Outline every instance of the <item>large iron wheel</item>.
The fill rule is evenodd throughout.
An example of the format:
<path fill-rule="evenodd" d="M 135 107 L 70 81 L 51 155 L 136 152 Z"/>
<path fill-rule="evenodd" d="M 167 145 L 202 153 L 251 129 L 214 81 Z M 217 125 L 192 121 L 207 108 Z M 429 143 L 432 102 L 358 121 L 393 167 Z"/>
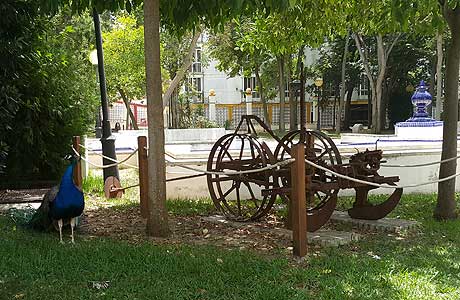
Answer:
<path fill-rule="evenodd" d="M 336 205 L 339 188 L 311 189 L 306 190 L 307 208 L 307 230 L 311 232 L 315 231 L 325 224 L 329 219 Z M 328 168 L 342 163 L 341 157 L 339 152 L 333 141 L 326 135 L 317 131 L 305 130 L 306 146 L 309 140 L 313 139 L 313 148 L 305 147 L 305 158 L 317 164 Z M 274 154 L 278 162 L 279 161 L 291 158 L 291 150 L 294 145 L 299 143 L 301 132 L 299 129 L 288 133 L 282 138 L 276 149 Z M 306 163 L 306 175 L 311 175 L 311 181 L 314 186 L 319 186 L 324 183 L 332 184 L 338 181 L 337 177 L 317 168 L 314 168 L 314 173 L 308 174 L 312 168 Z M 280 178 L 282 187 L 291 187 L 291 179 L 290 173 Z"/>
<path fill-rule="evenodd" d="M 209 192 L 215 206 L 219 210 L 229 218 L 234 220 L 241 221 L 255 220 L 266 214 L 272 206 L 276 198 L 276 195 L 270 195 L 262 196 L 261 189 L 268 189 L 278 185 L 278 176 L 271 170 L 266 170 L 261 172 L 242 174 L 208 174 L 207 179 Z M 207 171 L 220 172 L 233 172 L 238 171 L 253 170 L 265 167 L 270 163 L 260 143 L 254 138 L 246 134 L 238 134 L 234 133 L 223 136 L 216 142 L 211 150 L 208 160 L 207 167 Z"/>

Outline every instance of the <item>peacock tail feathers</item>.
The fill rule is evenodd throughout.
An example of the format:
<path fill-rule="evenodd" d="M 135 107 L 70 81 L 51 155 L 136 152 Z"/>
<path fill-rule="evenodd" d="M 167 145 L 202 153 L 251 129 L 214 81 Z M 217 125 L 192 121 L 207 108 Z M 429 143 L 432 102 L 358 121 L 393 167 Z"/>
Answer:
<path fill-rule="evenodd" d="M 54 186 L 45 194 L 42 201 L 40 206 L 32 217 L 28 224 L 32 229 L 44 231 L 48 231 L 53 228 L 53 224 L 52 220 L 49 216 L 49 211 L 51 202 L 53 202 L 57 195 L 59 190 L 59 186 Z"/>

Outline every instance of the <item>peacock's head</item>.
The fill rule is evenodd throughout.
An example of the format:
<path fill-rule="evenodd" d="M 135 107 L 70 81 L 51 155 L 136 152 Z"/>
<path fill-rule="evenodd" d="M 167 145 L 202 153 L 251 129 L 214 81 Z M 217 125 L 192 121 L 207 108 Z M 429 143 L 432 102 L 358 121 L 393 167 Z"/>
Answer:
<path fill-rule="evenodd" d="M 74 154 L 68 154 L 63 158 L 66 160 L 74 164 L 74 163 L 79 162 L 77 161 L 81 159 L 82 158 Z"/>

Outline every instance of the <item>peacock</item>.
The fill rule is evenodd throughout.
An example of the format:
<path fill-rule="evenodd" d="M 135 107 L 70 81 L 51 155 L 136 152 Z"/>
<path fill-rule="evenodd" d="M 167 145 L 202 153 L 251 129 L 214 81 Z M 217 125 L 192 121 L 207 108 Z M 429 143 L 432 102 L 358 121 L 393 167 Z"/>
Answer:
<path fill-rule="evenodd" d="M 77 161 L 77 158 L 72 158 L 71 163 L 67 168 L 60 182 L 59 186 L 54 186 L 46 193 L 40 206 L 29 222 L 30 226 L 35 229 L 49 231 L 54 227 L 59 229 L 60 241 L 63 244 L 62 235 L 62 229 L 64 225 L 70 224 L 71 230 L 71 235 L 72 243 L 74 243 L 74 229 L 77 223 L 77 219 L 83 212 L 85 204 L 84 199 L 84 195 L 81 189 L 74 184 L 73 177 L 73 171 Z"/>

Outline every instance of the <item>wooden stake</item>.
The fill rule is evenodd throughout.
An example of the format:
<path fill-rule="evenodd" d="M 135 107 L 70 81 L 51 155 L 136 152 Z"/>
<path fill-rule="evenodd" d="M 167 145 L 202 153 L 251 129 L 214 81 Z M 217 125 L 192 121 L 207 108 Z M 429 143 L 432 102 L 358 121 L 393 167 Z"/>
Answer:
<path fill-rule="evenodd" d="M 75 185 L 81 189 L 82 185 L 82 174 L 81 161 L 82 160 L 78 159 L 73 172 L 73 177 Z M 73 147 L 79 154 L 80 152 L 80 136 L 73 136 Z"/>
<path fill-rule="evenodd" d="M 138 155 L 139 177 L 140 203 L 140 208 L 141 216 L 145 218 L 149 217 L 148 196 L 148 173 L 147 150 L 147 138 L 144 136 L 138 136 Z"/>
<path fill-rule="evenodd" d="M 305 174 L 305 150 L 303 142 L 292 147 L 292 155 L 295 160 L 291 167 L 291 180 L 292 184 L 291 197 L 292 221 L 293 243 L 293 253 L 295 256 L 304 257 L 307 253 L 307 236 L 306 203 L 306 192 L 305 185 L 306 187 Z"/>

